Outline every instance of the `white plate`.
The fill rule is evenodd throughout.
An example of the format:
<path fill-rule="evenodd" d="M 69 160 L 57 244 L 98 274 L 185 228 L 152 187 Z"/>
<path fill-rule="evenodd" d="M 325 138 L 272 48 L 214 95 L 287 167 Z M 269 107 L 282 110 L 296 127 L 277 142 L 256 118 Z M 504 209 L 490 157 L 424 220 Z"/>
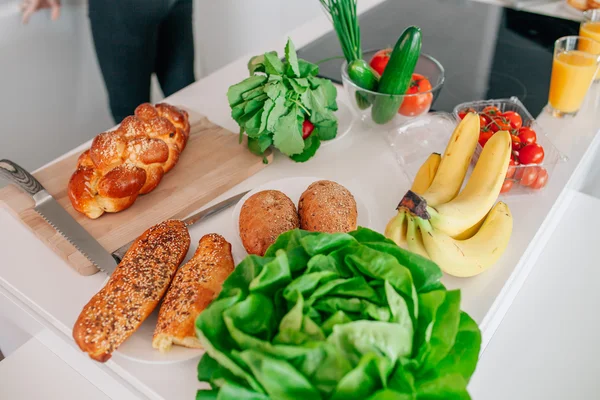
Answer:
<path fill-rule="evenodd" d="M 129 359 L 135 361 L 150 364 L 167 364 L 181 362 L 198 357 L 203 354 L 204 350 L 194 349 L 174 345 L 168 353 L 162 353 L 152 347 L 152 339 L 158 318 L 158 314 L 161 303 L 147 319 L 142 324 L 114 353 L 115 356 Z"/>
<path fill-rule="evenodd" d="M 268 182 L 256 188 L 248 193 L 237 203 L 233 213 L 233 219 L 234 229 L 238 243 L 243 246 L 239 234 L 239 217 L 242 206 L 249 197 L 258 192 L 266 190 L 279 190 L 288 196 L 297 207 L 297 205 L 302 194 L 307 188 L 311 184 L 316 181 L 323 180 L 326 178 L 306 177 L 292 177 Z M 358 190 L 352 188 L 352 186 L 347 185 L 342 182 L 338 182 L 349 190 L 354 197 L 357 205 L 357 210 L 358 214 L 357 221 L 358 226 L 366 227 L 370 227 L 370 219 L 367 207 L 358 195 Z"/>
<path fill-rule="evenodd" d="M 338 131 L 336 136 L 334 139 L 326 141 L 322 140 L 321 142 L 321 146 L 325 146 L 333 143 L 339 140 L 343 137 L 350 131 L 355 119 L 353 114 L 350 109 L 348 105 L 343 102 L 338 100 L 338 110 L 334 112 L 338 120 Z"/>

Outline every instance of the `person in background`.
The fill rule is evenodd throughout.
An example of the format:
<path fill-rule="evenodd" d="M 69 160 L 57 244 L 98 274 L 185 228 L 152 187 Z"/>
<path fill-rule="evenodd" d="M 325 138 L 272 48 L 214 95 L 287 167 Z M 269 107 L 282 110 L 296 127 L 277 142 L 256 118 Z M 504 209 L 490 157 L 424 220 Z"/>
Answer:
<path fill-rule="evenodd" d="M 150 101 L 150 87 L 152 73 L 156 74 L 163 93 L 167 97 L 194 82 L 194 49 L 192 20 L 193 0 L 88 0 L 91 30 L 98 61 L 108 93 L 111 112 L 117 123 L 134 111 L 139 104 Z M 21 7 L 23 14 L 23 23 L 27 23 L 33 13 L 41 9 L 50 8 L 53 21 L 60 17 L 60 0 L 23 0 Z"/>

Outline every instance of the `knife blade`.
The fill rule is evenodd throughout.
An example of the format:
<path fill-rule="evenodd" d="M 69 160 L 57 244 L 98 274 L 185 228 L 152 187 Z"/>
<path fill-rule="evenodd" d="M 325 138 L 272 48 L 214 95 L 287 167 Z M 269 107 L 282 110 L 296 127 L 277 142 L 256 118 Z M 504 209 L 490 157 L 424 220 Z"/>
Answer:
<path fill-rule="evenodd" d="M 218 203 L 208 208 L 202 210 L 189 216 L 182 220 L 185 224 L 188 227 L 199 221 L 203 220 L 235 204 L 245 196 L 250 191 L 248 190 L 233 196 Z M 130 248 L 134 241 L 132 240 L 113 252 L 112 256 L 119 264 L 129 248 Z"/>
<path fill-rule="evenodd" d="M 35 202 L 34 210 L 52 226 L 68 241 L 91 262 L 97 267 L 105 272 L 112 273 L 116 267 L 116 262 L 108 251 L 73 218 L 45 189 L 36 178 L 31 175 L 24 169 L 12 161 L 4 159 L 0 161 L 0 175 L 17 185 L 26 192 L 31 195 Z"/>

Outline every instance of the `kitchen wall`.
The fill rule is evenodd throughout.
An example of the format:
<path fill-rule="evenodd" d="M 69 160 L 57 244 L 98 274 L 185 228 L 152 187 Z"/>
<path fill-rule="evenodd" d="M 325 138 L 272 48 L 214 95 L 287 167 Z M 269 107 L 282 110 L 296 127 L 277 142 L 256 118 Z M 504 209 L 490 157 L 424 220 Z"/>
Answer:
<path fill-rule="evenodd" d="M 0 158 L 10 158 L 30 170 L 37 168 L 113 125 L 107 106 L 106 94 L 97 63 L 90 33 L 85 0 L 63 0 L 62 14 L 58 21 L 51 22 L 47 12 L 38 12 L 26 26 L 20 23 L 19 0 L 0 0 Z M 195 0 L 196 77 L 208 74 L 247 53 L 273 35 L 280 35 L 302 24 L 320 12 L 317 0 L 219 0 Z M 154 101 L 161 99 L 160 92 L 154 83 L 153 88 Z"/>

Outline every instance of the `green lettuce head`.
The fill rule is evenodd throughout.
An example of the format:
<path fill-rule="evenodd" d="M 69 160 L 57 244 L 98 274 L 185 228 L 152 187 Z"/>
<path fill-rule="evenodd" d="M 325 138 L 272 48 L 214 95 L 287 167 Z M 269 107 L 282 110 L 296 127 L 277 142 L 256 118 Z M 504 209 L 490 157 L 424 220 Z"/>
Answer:
<path fill-rule="evenodd" d="M 402 400 L 417 399 L 470 399 L 466 387 L 477 363 L 482 336 L 475 322 L 460 309 L 460 291 L 447 291 L 440 281 L 442 273 L 433 262 L 398 247 L 384 236 L 365 228 L 346 234 L 327 234 L 294 230 L 281 235 L 263 257 L 249 256 L 241 262 L 225 282 L 219 296 L 196 320 L 197 333 L 207 352 L 198 365 L 198 380 L 210 383 L 211 389 L 198 391 L 197 399 L 278 399 Z"/>

